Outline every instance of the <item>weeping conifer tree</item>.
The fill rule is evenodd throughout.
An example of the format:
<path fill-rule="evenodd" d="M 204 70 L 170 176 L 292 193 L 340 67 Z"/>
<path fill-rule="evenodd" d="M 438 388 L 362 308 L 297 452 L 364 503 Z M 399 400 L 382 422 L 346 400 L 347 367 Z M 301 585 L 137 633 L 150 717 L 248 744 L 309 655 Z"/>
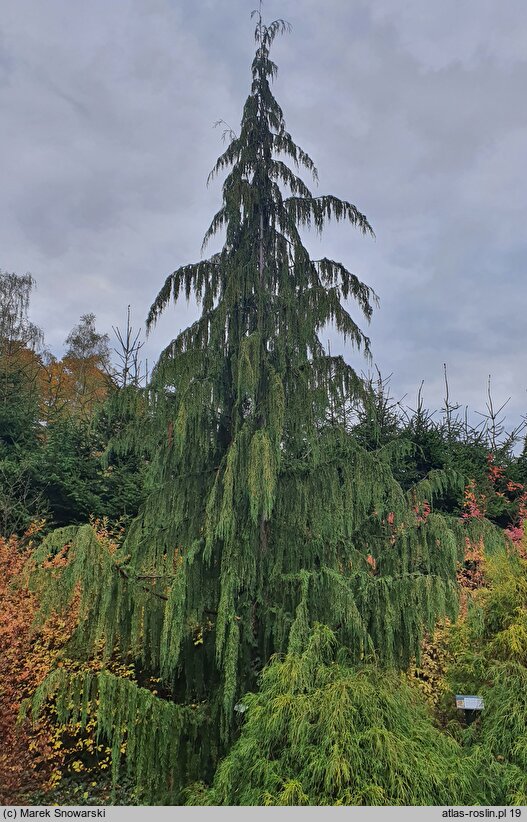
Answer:
<path fill-rule="evenodd" d="M 121 743 L 127 739 L 127 765 L 148 801 L 176 801 L 186 780 L 210 777 L 219 758 L 229 747 L 239 728 L 239 698 L 256 685 L 258 675 L 273 654 L 301 653 L 314 623 L 324 623 L 357 664 L 367 659 L 402 668 L 418 652 L 423 633 L 443 613 L 454 614 L 456 605 L 455 572 L 458 540 L 451 525 L 434 512 L 421 515 L 420 503 L 444 491 L 447 476 L 437 471 L 406 494 L 393 478 L 394 445 L 370 453 L 360 448 L 350 432 L 346 409 L 361 390 L 361 381 L 342 357 L 330 356 L 320 341 L 320 332 L 330 323 L 357 349 L 369 352 L 369 342 L 342 301 L 352 301 L 369 321 L 376 294 L 342 264 L 331 259 L 311 260 L 299 232 L 311 227 L 320 232 L 327 220 L 346 221 L 365 235 L 373 234 L 368 219 L 351 203 L 329 195 L 314 195 L 298 174 L 302 168 L 317 180 L 315 165 L 286 130 L 283 114 L 270 88 L 277 68 L 268 55 L 274 38 L 289 27 L 282 19 L 265 26 L 258 12 L 251 90 L 244 107 L 239 136 L 234 135 L 210 175 L 226 172 L 222 203 L 205 236 L 205 243 L 221 230 L 225 231 L 223 250 L 200 262 L 181 267 L 168 277 L 148 315 L 150 328 L 172 300 L 193 295 L 201 306 L 201 317 L 175 339 L 161 355 L 145 397 L 140 399 L 142 428 L 129 439 L 151 444 L 149 496 L 116 554 L 104 553 L 89 526 L 54 533 L 36 555 L 43 614 L 57 607 L 66 608 L 80 589 L 80 620 L 71 651 L 87 658 L 102 641 L 108 659 L 117 649 L 136 660 L 137 684 L 103 673 L 68 676 L 62 668 L 43 684 L 36 701 L 37 710 L 54 694 L 60 698 L 63 721 L 71 710 L 85 719 L 90 701 L 95 705 L 101 733 L 112 740 L 117 776 Z M 67 563 L 60 575 L 41 564 L 67 543 Z M 157 697 L 143 686 L 151 675 L 163 682 Z"/>

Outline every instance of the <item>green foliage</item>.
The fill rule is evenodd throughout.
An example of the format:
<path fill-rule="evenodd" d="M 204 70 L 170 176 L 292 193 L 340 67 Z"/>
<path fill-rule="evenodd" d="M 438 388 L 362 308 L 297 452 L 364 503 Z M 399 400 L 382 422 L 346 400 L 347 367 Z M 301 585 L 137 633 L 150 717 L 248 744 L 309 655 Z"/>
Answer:
<path fill-rule="evenodd" d="M 143 492 L 144 450 L 133 451 L 110 447 L 110 443 L 117 440 L 125 419 L 122 414 L 118 421 L 114 414 L 117 391 L 103 404 L 110 382 L 100 369 L 109 361 L 108 337 L 96 332 L 93 314 L 86 314 L 68 337 L 70 364 L 64 369 L 52 356 L 37 352 L 42 342 L 42 332 L 28 320 L 29 302 L 34 283 L 30 275 L 21 276 L 0 272 L 0 534 L 22 533 L 35 518 L 46 517 L 51 526 L 85 522 L 90 515 L 117 520 L 135 515 Z M 138 404 L 139 389 L 132 387 L 123 392 L 129 405 Z M 86 414 L 78 414 L 78 401 L 86 401 Z M 93 387 L 89 388 L 90 367 L 97 377 Z"/>
<path fill-rule="evenodd" d="M 219 766 L 211 790 L 199 784 L 187 790 L 187 803 L 192 804 L 231 805 L 433 805 L 476 804 L 485 800 L 477 752 L 465 753 L 453 739 L 436 729 L 423 700 L 397 673 L 371 665 L 354 668 L 346 651 L 338 646 L 334 633 L 319 624 L 312 632 L 303 653 L 290 652 L 282 659 L 276 658 L 263 670 L 258 693 L 245 695 L 242 702 L 247 709 L 240 738 Z"/>
<path fill-rule="evenodd" d="M 16 352 L 17 356 L 14 360 L 3 351 L 0 339 L 0 533 L 7 537 L 13 533 L 22 533 L 32 520 L 46 514 L 47 506 L 34 479 L 38 476 L 38 452 L 41 445 L 41 427 L 39 419 L 39 400 L 35 380 L 35 363 L 34 359 L 19 361 L 19 356 L 29 354 L 26 350 Z"/>
<path fill-rule="evenodd" d="M 69 357 L 84 367 L 49 368 L 49 418 L 41 422 L 35 379 L 37 332 L 25 317 L 32 279 L 0 274 L 0 294 L 9 296 L 0 307 L 0 528 L 19 529 L 44 508 L 61 528 L 49 534 L 32 558 L 31 587 L 39 594 L 41 621 L 56 612 L 76 614 L 78 624 L 63 654 L 67 664 L 52 671 L 33 696 L 33 717 L 54 706 L 58 724 L 95 722 L 98 736 L 110 747 L 113 799 L 157 803 L 305 805 L 309 804 L 428 805 L 526 803 L 527 586 L 524 561 L 505 554 L 505 538 L 477 511 L 476 491 L 470 487 L 472 514 L 460 520 L 466 481 L 474 479 L 495 522 L 510 517 L 514 502 L 494 487 L 504 472 L 487 461 L 487 442 L 454 417 L 449 403 L 439 424 L 419 404 L 412 416 L 401 416 L 380 385 L 365 385 L 350 364 L 326 350 L 320 339 L 329 323 L 356 349 L 369 355 L 369 340 L 351 316 L 350 301 L 369 322 L 377 296 L 339 261 L 310 258 L 300 236 L 304 228 L 321 231 L 329 220 L 349 223 L 365 235 L 374 234 L 366 217 L 354 204 L 331 195 L 314 196 L 299 170 L 318 180 L 314 162 L 292 139 L 270 85 L 278 69 L 268 56 L 275 36 L 289 28 L 282 19 L 265 26 L 257 12 L 256 52 L 239 135 L 234 135 L 209 176 L 225 172 L 221 205 L 205 235 L 204 245 L 222 230 L 226 242 L 209 258 L 170 273 L 149 311 L 149 328 L 173 300 L 194 295 L 202 311 L 198 320 L 178 335 L 162 353 L 146 390 L 129 383 L 128 368 L 138 350 L 129 325 L 123 343 L 121 388 L 101 404 L 109 387 L 100 370 L 108 365 L 108 338 L 96 332 L 93 315 L 86 313 L 67 339 Z M 465 732 L 451 723 L 464 747 L 435 725 L 421 694 L 402 675 L 442 616 L 456 618 L 459 600 L 455 574 L 468 546 L 485 543 L 489 588 L 476 594 L 467 621 L 453 631 L 450 648 L 458 657 L 449 677 L 453 687 L 483 694 L 487 704 L 481 721 Z M 103 539 L 92 517 L 133 518 L 123 542 Z M 98 653 L 107 667 L 117 658 L 125 659 L 137 680 L 93 667 Z M 92 798 L 75 782 L 70 799 Z M 104 797 L 108 784 L 102 779 L 92 797 Z M 78 414 L 62 413 L 73 396 Z M 70 379 L 70 398 L 59 381 Z"/>
<path fill-rule="evenodd" d="M 57 707 L 57 719 L 60 725 L 80 721 L 82 729 L 86 726 L 88 714 L 96 713 L 98 737 L 103 737 L 111 748 L 113 783 L 117 783 L 122 754 L 126 753 L 126 775 L 133 780 L 137 797 L 145 804 L 163 804 L 174 800 L 173 785 L 181 782 L 181 773 L 196 773 L 195 728 L 206 720 L 200 706 L 182 707 L 157 697 L 150 691 L 125 678 L 117 677 L 106 671 L 73 673 L 57 667 L 36 690 L 31 707 L 35 719 L 52 696 Z"/>
<path fill-rule="evenodd" d="M 48 791 L 28 791 L 22 798 L 25 805 L 33 806 L 54 804 L 60 806 L 64 805 L 87 806 L 99 806 L 112 805 L 133 806 L 142 804 L 138 797 L 132 778 L 123 773 L 117 784 L 112 783 L 111 773 L 101 772 L 96 779 L 86 780 L 85 774 L 72 774 L 62 778 L 59 785 L 53 789 L 52 794 Z"/>
<path fill-rule="evenodd" d="M 108 409 L 103 405 L 89 420 L 78 417 L 65 417 L 54 420 L 48 427 L 47 434 L 36 456 L 35 477 L 34 483 L 46 502 L 53 523 L 58 526 L 86 522 L 90 515 L 116 520 L 123 517 L 130 518 L 136 514 L 142 497 L 144 477 L 144 462 L 137 454 L 122 454 L 111 452 L 104 461 L 105 452 L 114 436 L 115 427 L 108 418 Z"/>
<path fill-rule="evenodd" d="M 88 521 L 89 516 L 123 521 L 136 515 L 144 491 L 145 453 L 120 448 L 116 441 L 120 430 L 110 405 L 117 402 L 112 398 L 94 412 L 91 419 L 74 416 L 57 416 L 44 427 L 40 421 L 39 396 L 34 379 L 17 374 L 16 387 L 11 374 L 12 389 L 0 404 L 0 533 L 22 533 L 32 520 L 45 516 L 51 525 L 60 526 Z"/>
<path fill-rule="evenodd" d="M 35 486 L 34 482 L 36 467 L 32 452 L 17 451 L 9 453 L 7 449 L 0 448 L 0 535 L 23 534 L 32 521 L 47 515 L 47 507 L 44 499 Z"/>
<path fill-rule="evenodd" d="M 149 313 L 150 327 L 173 298 L 194 294 L 202 308 L 201 317 L 174 340 L 161 355 L 147 390 L 121 393 L 113 412 L 117 427 L 105 457 L 145 454 L 148 461 L 147 495 L 122 544 L 113 554 L 103 549 L 90 526 L 54 533 L 36 554 L 35 584 L 42 593 L 42 613 L 68 608 L 78 595 L 81 618 L 70 650 L 85 659 L 103 641 L 107 660 L 116 649 L 134 661 L 142 676 L 160 676 L 170 716 L 187 715 L 191 705 L 205 703 L 209 724 L 195 726 L 195 748 L 205 778 L 238 734 L 235 706 L 273 655 L 289 651 L 299 659 L 308 645 L 313 666 L 325 671 L 326 645 L 310 641 L 314 624 L 321 623 L 348 652 L 352 664 L 374 660 L 403 669 L 419 652 L 422 637 L 442 615 L 454 616 L 458 605 L 454 572 L 464 544 L 458 524 L 433 512 L 421 518 L 419 506 L 463 485 L 456 470 L 433 470 L 404 487 L 394 478 L 393 466 L 413 452 L 408 440 L 380 442 L 371 450 L 349 432 L 349 406 L 364 390 L 352 366 L 326 352 L 318 336 L 330 322 L 356 347 L 368 352 L 370 344 L 342 301 L 352 297 L 368 321 L 376 295 L 341 264 L 329 259 L 311 260 L 298 232 L 305 226 L 321 231 L 327 220 L 348 221 L 366 235 L 373 233 L 365 216 L 352 204 L 327 195 L 315 197 L 281 157 L 317 176 L 312 161 L 292 140 L 269 84 L 277 71 L 268 51 L 284 21 L 265 26 L 258 16 L 251 91 L 245 104 L 239 137 L 234 137 L 212 172 L 229 170 L 223 185 L 223 202 L 204 239 L 224 228 L 227 237 L 222 250 L 207 260 L 179 268 L 167 278 Z M 126 727 L 130 714 L 113 715 L 118 685 L 99 689 L 101 732 L 110 736 L 113 721 Z M 379 703 L 381 736 L 364 736 L 368 751 L 384 744 L 392 759 L 402 754 L 401 741 L 391 742 L 392 724 L 383 725 L 394 704 Z M 383 784 L 369 794 L 367 781 L 343 797 L 383 801 L 411 796 L 405 789 Z M 157 786 L 169 782 L 167 752 L 149 766 L 158 770 Z M 289 801 L 304 801 L 296 777 L 279 789 Z M 185 765 L 175 774 L 171 792 L 176 798 L 192 773 Z M 343 786 L 347 778 L 337 759 L 325 782 Z M 175 751 L 186 731 L 175 719 L 171 732 Z M 50 566 L 49 557 L 62 552 L 64 567 Z M 343 686 L 327 680 L 327 700 Z M 424 787 L 432 796 L 435 783 L 432 775 Z"/>
<path fill-rule="evenodd" d="M 470 600 L 467 619 L 454 630 L 451 642 L 458 661 L 451 676 L 468 676 L 470 671 L 482 682 L 487 683 L 491 677 L 489 672 L 493 665 L 503 662 L 511 662 L 523 665 L 527 664 L 527 644 L 525 636 L 525 616 L 527 609 L 527 561 L 516 554 L 507 552 L 503 547 L 492 553 L 486 550 L 485 571 L 486 587 L 475 592 Z"/>
<path fill-rule="evenodd" d="M 402 454 L 395 448 L 392 466 L 395 477 L 406 491 L 427 476 L 430 471 L 455 471 L 462 479 L 465 485 L 473 483 L 481 500 L 485 516 L 501 527 L 516 525 L 521 493 L 508 488 L 509 481 L 522 481 L 524 456 L 515 457 L 511 448 L 518 439 L 518 430 L 506 436 L 499 446 L 486 418 L 477 427 L 468 423 L 468 408 L 463 419 L 458 413 L 459 406 L 449 402 L 447 381 L 445 403 L 439 415 L 424 408 L 420 388 L 415 409 L 402 406 L 402 401 L 396 402 L 390 394 L 389 379 L 383 379 L 379 372 L 377 379 L 369 378 L 365 385 L 361 400 L 354 408 L 355 420 L 352 434 L 365 449 L 374 450 L 404 443 L 410 445 Z M 457 515 L 463 512 L 463 487 L 450 486 L 435 498 L 435 510 Z"/>
<path fill-rule="evenodd" d="M 523 805 L 527 800 L 526 755 L 527 737 L 527 562 L 519 556 L 502 551 L 487 557 L 484 569 L 488 586 L 474 593 L 467 620 L 452 632 L 451 649 L 456 658 L 447 676 L 453 691 L 464 693 L 476 693 L 484 698 L 485 707 L 480 717 L 466 733 L 467 743 L 479 745 L 491 757 L 502 764 L 501 791 L 493 802 Z"/>

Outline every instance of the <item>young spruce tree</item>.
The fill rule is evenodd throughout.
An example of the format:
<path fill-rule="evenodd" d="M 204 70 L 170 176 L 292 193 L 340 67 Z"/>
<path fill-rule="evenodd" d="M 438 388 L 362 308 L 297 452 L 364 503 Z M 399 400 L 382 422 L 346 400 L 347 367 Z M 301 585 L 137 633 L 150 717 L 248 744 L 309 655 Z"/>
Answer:
<path fill-rule="evenodd" d="M 36 555 L 37 565 L 67 543 L 67 562 L 61 573 L 40 567 L 43 612 L 69 605 L 80 585 L 80 620 L 73 648 L 84 659 L 103 641 L 108 659 L 116 649 L 135 659 L 137 683 L 103 672 L 68 675 L 64 667 L 56 670 L 36 694 L 35 711 L 55 693 L 63 722 L 73 714 L 85 721 L 90 702 L 95 705 L 99 732 L 111 740 L 116 779 L 124 740 L 127 767 L 146 801 L 179 801 L 183 785 L 194 778 L 208 778 L 237 735 L 244 692 L 257 687 L 257 676 L 274 653 L 301 653 L 316 622 L 326 626 L 357 663 L 367 659 L 402 668 L 417 652 L 424 631 L 442 614 L 455 612 L 456 537 L 450 525 L 437 514 L 420 515 L 420 502 L 444 488 L 445 475 L 437 472 L 406 494 L 391 475 L 392 447 L 366 452 L 351 435 L 345 409 L 361 389 L 361 381 L 342 357 L 328 355 L 319 337 L 329 322 L 356 347 L 368 352 L 369 342 L 342 302 L 352 299 L 368 321 L 375 293 L 342 264 L 331 259 L 312 260 L 301 239 L 301 229 L 313 227 L 320 232 L 327 220 L 348 221 L 363 234 L 373 234 L 368 220 L 353 204 L 330 195 L 314 195 L 297 173 L 301 167 L 317 180 L 312 159 L 292 139 L 270 85 L 278 69 L 268 55 L 275 36 L 289 27 L 282 19 L 265 26 L 258 13 L 251 90 L 244 107 L 241 127 L 215 165 L 210 177 L 226 170 L 222 204 L 205 236 L 205 243 L 221 230 L 227 235 L 222 250 L 206 260 L 181 267 L 168 277 L 149 313 L 150 328 L 172 300 L 193 294 L 201 306 L 201 317 L 175 339 L 161 355 L 146 394 L 151 448 L 149 495 L 118 552 L 105 553 L 89 526 L 55 532 Z M 145 686 L 153 676 L 161 679 L 157 695 Z M 130 438 L 145 446 L 145 427 Z"/>

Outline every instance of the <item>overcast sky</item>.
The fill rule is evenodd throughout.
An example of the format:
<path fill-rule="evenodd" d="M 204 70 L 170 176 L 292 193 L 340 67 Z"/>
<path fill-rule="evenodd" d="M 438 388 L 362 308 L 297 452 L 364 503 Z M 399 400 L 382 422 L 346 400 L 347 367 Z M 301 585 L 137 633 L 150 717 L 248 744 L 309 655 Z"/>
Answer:
<path fill-rule="evenodd" d="M 320 179 L 317 191 L 348 199 L 367 215 L 377 235 L 374 241 L 341 224 L 306 242 L 314 254 L 340 260 L 376 290 L 381 302 L 369 328 L 374 359 L 383 374 L 392 374 L 392 392 L 412 405 L 422 379 L 426 407 L 442 406 L 443 363 L 447 363 L 452 399 L 484 412 L 487 376 L 491 373 L 495 403 L 511 398 L 507 418 L 512 427 L 527 410 L 526 281 L 527 143 L 527 8 L 524 0 L 324 0 L 265 0 L 264 18 L 285 17 L 293 26 L 292 33 L 277 40 L 271 54 L 280 67 L 274 90 L 293 138 L 315 159 Z M 0 27 L 0 269 L 33 274 L 37 285 L 30 317 L 43 328 L 48 348 L 60 355 L 66 335 L 84 312 L 95 312 L 100 332 L 124 323 L 128 302 L 139 327 L 168 272 L 200 258 L 201 239 L 220 202 L 221 180 L 206 189 L 206 176 L 222 149 L 221 133 L 211 125 L 222 118 L 237 130 L 250 81 L 254 25 L 249 16 L 256 0 L 3 0 Z M 150 362 L 195 314 L 183 303 L 168 311 L 144 348 Z M 345 352 L 358 371 L 368 369 L 360 354 Z"/>

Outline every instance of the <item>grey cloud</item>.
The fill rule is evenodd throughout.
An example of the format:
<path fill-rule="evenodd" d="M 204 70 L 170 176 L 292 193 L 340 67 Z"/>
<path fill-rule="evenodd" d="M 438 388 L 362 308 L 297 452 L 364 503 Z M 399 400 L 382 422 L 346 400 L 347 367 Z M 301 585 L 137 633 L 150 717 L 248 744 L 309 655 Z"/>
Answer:
<path fill-rule="evenodd" d="M 483 409 L 487 374 L 493 372 L 498 400 L 511 395 L 511 420 L 525 412 L 526 363 L 523 324 L 527 306 L 525 239 L 527 110 L 522 102 L 527 81 L 527 20 L 521 0 L 498 5 L 492 0 L 424 4 L 419 0 L 328 0 L 322 6 L 318 0 L 265 0 L 266 18 L 284 17 L 293 23 L 293 33 L 277 41 L 273 56 L 280 68 L 275 90 L 294 138 L 311 153 L 320 171 L 319 190 L 350 199 L 369 216 L 378 237 L 374 242 L 343 226 L 331 227 L 321 240 L 309 235 L 306 240 L 313 253 L 340 259 L 380 293 L 381 303 L 369 329 L 374 357 L 385 374 L 393 371 L 394 392 L 413 394 L 425 378 L 425 399 L 438 408 L 442 398 L 442 363 L 447 361 L 456 398 Z M 0 144 L 4 167 L 0 205 L 1 267 L 32 272 L 40 285 L 33 304 L 34 320 L 44 327 L 48 343 L 57 350 L 81 313 L 95 311 L 102 331 L 122 322 L 130 301 L 136 324 L 142 321 L 167 272 L 199 257 L 202 236 L 219 203 L 221 181 L 206 189 L 205 178 L 222 148 L 220 134 L 210 126 L 221 117 L 237 129 L 248 88 L 253 47 L 250 5 L 243 0 L 178 3 L 171 0 L 100 0 L 80 5 L 61 0 L 6 0 L 0 45 L 0 103 L 4 116 Z M 145 347 L 151 363 L 170 338 L 195 317 L 196 308 L 182 304 L 167 312 Z M 359 370 L 366 366 L 359 354 L 345 352 Z"/>

